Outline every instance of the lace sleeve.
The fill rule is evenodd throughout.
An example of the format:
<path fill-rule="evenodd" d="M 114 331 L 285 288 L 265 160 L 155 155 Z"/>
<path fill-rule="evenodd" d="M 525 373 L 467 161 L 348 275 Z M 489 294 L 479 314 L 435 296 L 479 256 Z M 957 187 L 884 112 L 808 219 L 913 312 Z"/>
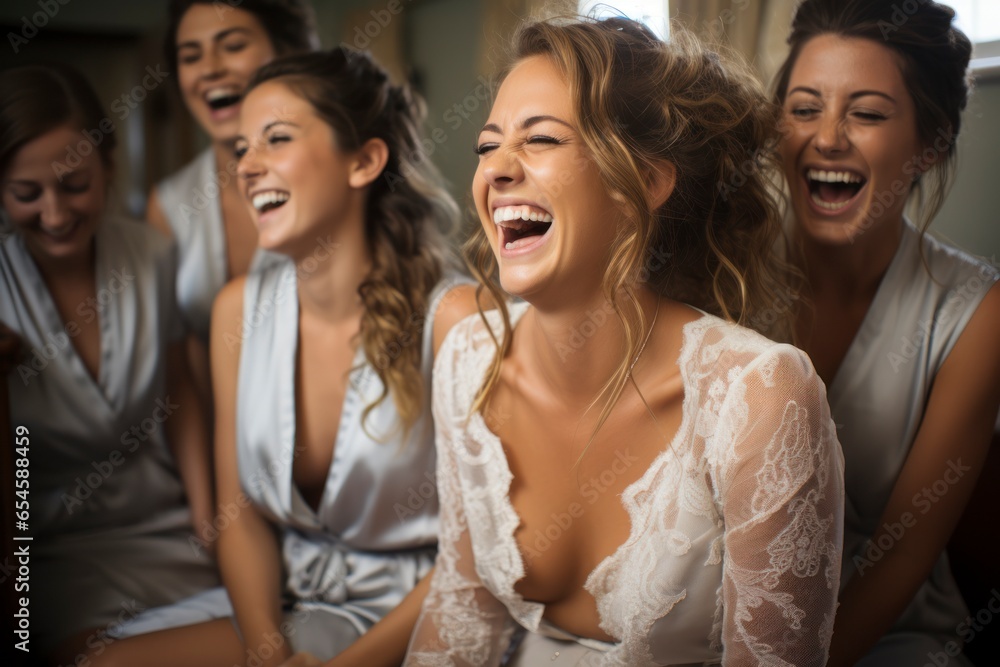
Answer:
<path fill-rule="evenodd" d="M 732 443 L 727 461 L 717 470 L 725 524 L 722 637 L 724 665 L 760 664 L 788 666 L 826 665 L 838 595 L 843 529 L 844 494 L 842 453 L 830 415 L 825 389 L 805 354 L 789 346 L 777 346 L 756 359 L 732 385 L 719 414 L 720 437 Z"/>
<path fill-rule="evenodd" d="M 460 455 L 456 449 L 462 446 L 466 417 L 456 406 L 469 403 L 455 400 L 464 379 L 455 376 L 455 369 L 463 369 L 455 343 L 465 336 L 469 322 L 465 321 L 454 328 L 442 345 L 434 371 L 433 410 L 436 433 L 437 459 L 437 479 L 440 508 L 439 550 L 430 588 L 411 639 L 404 664 L 410 666 L 456 666 L 482 667 L 498 665 L 509 640 L 510 618 L 505 606 L 486 589 L 475 569 L 475 559 L 465 511 Z"/>

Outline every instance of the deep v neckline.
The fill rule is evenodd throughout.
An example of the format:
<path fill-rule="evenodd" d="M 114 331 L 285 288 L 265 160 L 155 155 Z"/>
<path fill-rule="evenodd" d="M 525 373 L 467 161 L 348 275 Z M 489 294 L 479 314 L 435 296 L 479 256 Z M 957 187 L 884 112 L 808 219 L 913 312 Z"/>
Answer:
<path fill-rule="evenodd" d="M 296 382 L 298 369 L 296 361 L 300 343 L 299 307 L 296 275 L 296 279 L 292 284 L 292 294 L 289 300 L 291 312 L 289 315 L 294 323 L 294 334 L 292 338 L 292 344 L 288 346 L 290 356 L 286 365 L 288 373 L 284 383 L 289 400 L 290 440 L 288 449 L 289 508 L 293 515 L 297 514 L 300 507 L 308 512 L 307 516 L 320 525 L 325 524 L 326 508 L 331 507 L 330 496 L 336 496 L 336 491 L 333 487 L 341 487 L 344 481 L 342 477 L 335 474 L 338 458 L 343 459 L 343 447 L 347 445 L 347 440 L 342 436 L 348 423 L 346 419 L 353 418 L 358 398 L 355 375 L 364 371 L 363 363 L 365 359 L 363 346 L 359 345 L 353 356 L 344 391 L 330 460 L 316 508 L 309 503 L 295 479 L 294 465 L 298 431 Z"/>
<path fill-rule="evenodd" d="M 69 332 L 70 324 L 63 321 L 56 303 L 39 268 L 23 240 L 19 238 L 26 270 L 41 300 L 46 329 L 50 332 L 58 332 L 54 337 L 66 336 L 66 344 L 61 346 L 64 358 L 79 381 L 100 399 L 101 404 L 110 409 L 114 409 L 116 396 L 109 395 L 108 390 L 109 365 L 111 361 L 112 342 L 110 336 L 112 314 L 121 304 L 113 303 L 94 310 L 98 321 L 99 365 L 96 377 L 88 369 L 75 345 Z M 98 225 L 94 238 L 94 279 L 95 299 L 99 301 L 102 291 L 101 285 L 107 282 L 108 270 L 103 233 L 108 223 L 103 219 Z M 44 344 L 53 342 L 45 339 Z"/>
<path fill-rule="evenodd" d="M 676 457 L 677 449 L 693 426 L 690 384 L 687 365 L 698 338 L 695 331 L 703 329 L 710 316 L 701 311 L 703 316 L 682 325 L 682 346 L 677 361 L 684 389 L 681 420 L 669 443 L 653 460 L 645 472 L 621 492 L 621 503 L 629 518 L 629 531 L 626 540 L 601 561 L 587 576 L 583 587 L 594 596 L 600 627 L 605 628 L 606 620 L 601 613 L 601 600 L 595 586 L 597 581 L 627 557 L 630 547 L 642 539 L 642 526 L 636 523 L 635 504 L 631 501 L 638 493 L 647 488 L 672 457 Z M 514 507 L 510 497 L 510 489 L 513 478 L 501 439 L 489 429 L 481 412 L 477 410 L 471 414 L 469 421 L 470 436 L 482 446 L 489 448 L 490 456 L 504 466 L 496 472 L 503 481 L 499 508 L 505 520 L 500 524 L 509 527 L 499 538 L 507 555 L 507 561 L 512 567 L 512 579 L 507 582 L 503 592 L 530 621 L 531 629 L 536 631 L 542 622 L 552 623 L 544 618 L 546 603 L 525 599 L 515 588 L 516 583 L 526 576 L 525 560 L 515 536 L 521 524 L 521 518 Z M 525 303 L 520 311 L 510 314 L 511 333 L 530 306 Z M 584 637 L 588 641 L 603 641 Z"/>

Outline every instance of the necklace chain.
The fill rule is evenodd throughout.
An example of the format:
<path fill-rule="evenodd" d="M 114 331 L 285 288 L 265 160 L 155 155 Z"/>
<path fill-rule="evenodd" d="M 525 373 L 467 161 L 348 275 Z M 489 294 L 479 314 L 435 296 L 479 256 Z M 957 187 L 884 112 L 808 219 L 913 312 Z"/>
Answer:
<path fill-rule="evenodd" d="M 660 304 L 660 300 L 658 297 L 656 307 L 648 332 L 635 358 L 629 368 L 627 376 L 631 376 L 633 368 L 639 360 L 650 338 L 657 319 Z"/>

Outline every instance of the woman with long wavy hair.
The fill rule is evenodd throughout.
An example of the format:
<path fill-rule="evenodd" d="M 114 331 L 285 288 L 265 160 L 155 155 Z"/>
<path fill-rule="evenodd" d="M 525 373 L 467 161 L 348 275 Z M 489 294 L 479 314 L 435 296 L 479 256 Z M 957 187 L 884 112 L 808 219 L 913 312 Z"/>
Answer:
<path fill-rule="evenodd" d="M 481 225 L 469 248 L 479 281 L 503 305 L 510 294 L 524 301 L 457 324 L 440 350 L 433 383 L 442 525 L 436 567 L 408 653 L 408 665 L 497 665 L 517 629 L 511 664 L 749 664 L 822 665 L 827 657 L 838 586 L 843 508 L 842 462 L 822 383 L 802 351 L 770 340 L 739 323 L 774 329 L 788 309 L 777 290 L 786 282 L 774 250 L 781 219 L 762 170 L 740 171 L 746 158 L 772 162 L 778 114 L 753 76 L 677 32 L 667 44 L 635 21 L 544 21 L 523 27 L 478 144 L 479 164 L 472 190 Z"/>
<path fill-rule="evenodd" d="M 368 54 L 345 48 L 277 60 L 259 71 L 245 92 L 236 146 L 240 187 L 258 228 L 261 247 L 288 258 L 229 283 L 219 295 L 212 313 L 212 370 L 217 412 L 215 438 L 219 506 L 218 545 L 220 568 L 231 605 L 223 604 L 214 621 L 151 635 L 110 648 L 107 664 L 181 665 L 280 665 L 297 652 L 295 661 L 333 658 L 350 647 L 342 660 L 369 665 L 399 663 L 426 587 L 418 585 L 432 567 L 436 549 L 438 501 L 434 490 L 435 448 L 430 409 L 430 373 L 436 351 L 452 323 L 476 311 L 475 293 L 451 268 L 440 228 L 454 224 L 458 212 L 425 153 L 419 130 L 423 106 L 405 87 L 394 85 Z M 218 591 L 211 604 L 225 603 L 225 591 Z"/>

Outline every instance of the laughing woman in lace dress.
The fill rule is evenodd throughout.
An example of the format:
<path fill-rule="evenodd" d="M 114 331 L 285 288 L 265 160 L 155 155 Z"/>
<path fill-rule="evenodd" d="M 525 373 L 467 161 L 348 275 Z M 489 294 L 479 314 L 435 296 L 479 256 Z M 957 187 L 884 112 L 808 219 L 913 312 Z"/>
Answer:
<path fill-rule="evenodd" d="M 822 384 L 804 353 L 741 326 L 775 324 L 778 262 L 771 255 L 779 218 L 760 171 L 738 171 L 745 159 L 769 160 L 777 114 L 756 81 L 681 34 L 665 44 L 636 22 L 614 20 L 532 24 L 523 28 L 477 147 L 480 162 L 472 191 L 482 226 L 468 248 L 483 286 L 501 300 L 504 292 L 525 302 L 465 320 L 450 332 L 435 362 L 434 395 L 441 516 L 440 554 L 406 660 L 412 665 L 495 665 L 512 645 L 511 664 L 677 665 L 823 665 L 828 653 L 838 586 L 843 512 L 842 459 Z"/>

